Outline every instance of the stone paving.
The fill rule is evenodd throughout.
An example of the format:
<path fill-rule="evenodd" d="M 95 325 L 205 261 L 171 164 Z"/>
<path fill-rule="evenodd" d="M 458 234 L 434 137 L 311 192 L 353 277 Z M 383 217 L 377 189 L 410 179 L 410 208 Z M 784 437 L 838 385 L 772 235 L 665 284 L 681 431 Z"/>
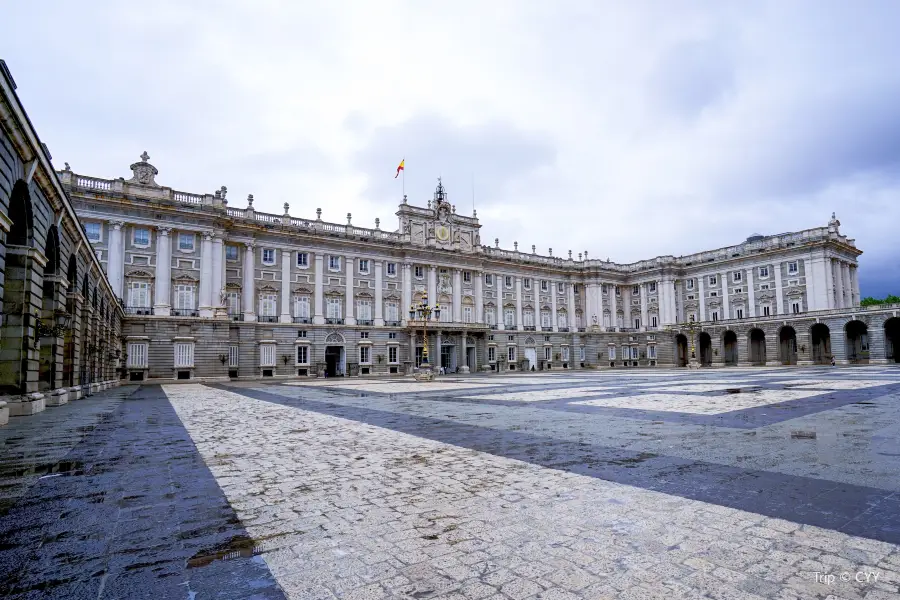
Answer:
<path fill-rule="evenodd" d="M 431 384 L 399 380 L 313 380 L 306 382 L 166 385 L 124 389 L 76 402 L 0 429 L 4 452 L 0 466 L 0 598 L 482 598 L 494 600 L 536 598 L 900 599 L 900 368 L 719 369 L 707 371 L 620 371 L 448 377 Z"/>

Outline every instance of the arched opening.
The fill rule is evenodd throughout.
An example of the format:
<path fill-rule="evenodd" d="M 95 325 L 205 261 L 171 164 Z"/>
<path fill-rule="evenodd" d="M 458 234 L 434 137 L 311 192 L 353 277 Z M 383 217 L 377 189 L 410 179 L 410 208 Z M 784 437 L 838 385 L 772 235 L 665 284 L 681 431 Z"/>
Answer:
<path fill-rule="evenodd" d="M 784 365 L 797 365 L 797 355 L 796 332 L 792 326 L 783 326 L 779 333 L 779 360 Z"/>
<path fill-rule="evenodd" d="M 900 318 L 892 317 L 884 323 L 886 355 L 887 359 L 896 363 L 900 363 Z"/>
<path fill-rule="evenodd" d="M 738 341 L 736 333 L 728 329 L 723 335 L 724 361 L 726 365 L 735 366 L 738 362 Z"/>
<path fill-rule="evenodd" d="M 682 334 L 678 334 L 675 339 L 676 345 L 676 366 L 683 367 L 687 366 L 688 362 L 688 341 L 686 336 Z"/>
<path fill-rule="evenodd" d="M 761 329 L 755 328 L 750 330 L 749 335 L 749 361 L 755 365 L 764 365 L 766 362 L 766 351 L 765 334 Z"/>
<path fill-rule="evenodd" d="M 867 363 L 869 359 L 868 337 L 868 333 L 866 324 L 857 320 L 852 320 L 845 325 L 846 345 L 846 350 L 847 360 L 851 363 L 857 364 L 862 363 Z"/>
<path fill-rule="evenodd" d="M 43 273 L 41 322 L 39 361 L 39 391 L 46 391 L 61 388 L 60 369 L 62 358 L 62 340 L 57 328 L 56 315 L 64 310 L 59 298 L 61 287 L 58 277 L 60 272 L 59 242 L 58 231 L 56 225 L 51 225 L 48 230 L 45 243 L 44 254 L 47 260 Z"/>
<path fill-rule="evenodd" d="M 75 324 L 74 319 L 76 310 L 75 301 L 75 296 L 77 292 L 77 257 L 73 252 L 69 258 L 67 273 L 68 289 L 67 293 L 65 310 L 70 317 L 70 327 L 65 331 L 64 338 L 63 377 L 63 384 L 68 387 L 75 386 Z"/>
<path fill-rule="evenodd" d="M 829 328 L 824 323 L 815 323 L 810 329 L 810 333 L 812 349 L 812 359 L 815 364 L 821 365 L 830 364 L 832 357 L 830 334 Z"/>
<path fill-rule="evenodd" d="M 0 360 L 0 391 L 12 395 L 35 391 L 28 388 L 28 372 L 35 367 L 29 362 L 33 357 L 30 337 L 36 334 L 36 322 L 30 309 L 34 301 L 32 281 L 36 264 L 31 252 L 33 241 L 32 205 L 28 186 L 21 178 L 13 186 L 9 201 L 8 216 L 11 222 L 10 230 L 6 237 L 6 252 L 2 306 L 3 318 L 0 336 L 3 341 L 3 356 Z"/>
<path fill-rule="evenodd" d="M 712 344 L 710 335 L 705 332 L 700 332 L 698 336 L 699 358 L 702 366 L 712 366 Z"/>

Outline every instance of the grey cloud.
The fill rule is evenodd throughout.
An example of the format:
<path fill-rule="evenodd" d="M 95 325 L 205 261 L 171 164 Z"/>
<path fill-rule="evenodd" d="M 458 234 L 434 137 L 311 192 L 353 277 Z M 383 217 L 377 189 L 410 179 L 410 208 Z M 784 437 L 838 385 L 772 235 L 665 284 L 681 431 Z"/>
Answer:
<path fill-rule="evenodd" d="M 722 40 L 709 39 L 687 41 L 677 44 L 664 52 L 651 73 L 648 84 L 648 93 L 653 103 L 663 110 L 684 118 L 695 118 L 726 95 L 734 86 L 734 66 L 730 57 L 728 45 Z"/>

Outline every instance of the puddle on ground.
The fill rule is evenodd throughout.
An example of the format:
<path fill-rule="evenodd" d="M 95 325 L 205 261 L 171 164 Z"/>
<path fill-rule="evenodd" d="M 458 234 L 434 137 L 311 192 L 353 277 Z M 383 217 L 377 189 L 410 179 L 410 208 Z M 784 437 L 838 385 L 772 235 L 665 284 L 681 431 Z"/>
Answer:
<path fill-rule="evenodd" d="M 187 568 L 197 568 L 206 566 L 218 560 L 232 560 L 238 558 L 246 558 L 251 557 L 263 551 L 262 547 L 258 545 L 256 541 L 246 536 L 239 535 L 233 537 L 222 545 L 209 549 L 203 549 L 192 557 L 187 562 Z"/>
<path fill-rule="evenodd" d="M 15 469 L 0 471 L 0 478 L 6 478 L 23 477 L 37 475 L 45 476 L 50 475 L 81 475 L 84 471 L 84 464 L 80 461 L 60 461 L 60 462 Z"/>
<path fill-rule="evenodd" d="M 791 439 L 817 439 L 817 434 L 813 431 L 802 431 L 796 430 L 791 432 Z"/>

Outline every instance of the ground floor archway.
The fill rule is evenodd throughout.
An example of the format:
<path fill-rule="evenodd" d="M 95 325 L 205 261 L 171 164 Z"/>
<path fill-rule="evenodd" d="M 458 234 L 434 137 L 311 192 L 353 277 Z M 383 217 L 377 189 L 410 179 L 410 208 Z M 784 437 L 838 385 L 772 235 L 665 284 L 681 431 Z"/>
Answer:
<path fill-rule="evenodd" d="M 676 351 L 675 362 L 678 367 L 685 367 L 688 363 L 688 341 L 686 336 L 682 334 L 678 334 L 675 339 L 676 345 Z"/>
<path fill-rule="evenodd" d="M 748 333 L 749 341 L 749 361 L 755 365 L 764 365 L 766 362 L 766 345 L 765 334 L 761 329 L 755 328 Z"/>
<path fill-rule="evenodd" d="M 845 343 L 847 360 L 851 363 L 867 363 L 869 359 L 868 334 L 868 329 L 866 324 L 861 321 L 856 320 L 852 320 L 845 325 Z"/>
<path fill-rule="evenodd" d="M 736 332 L 729 330 L 723 334 L 724 363 L 727 365 L 737 365 L 738 361 L 738 342 Z"/>
<path fill-rule="evenodd" d="M 712 366 L 712 344 L 710 335 L 705 332 L 700 332 L 697 339 L 698 341 L 699 359 L 702 366 Z"/>
<path fill-rule="evenodd" d="M 796 332 L 792 326 L 783 326 L 779 332 L 779 360 L 784 365 L 797 365 L 797 345 Z"/>
<path fill-rule="evenodd" d="M 345 373 L 344 362 L 344 346 L 326 346 L 325 351 L 325 369 L 326 377 L 332 377 L 343 376 Z"/>
<path fill-rule="evenodd" d="M 810 328 L 811 348 L 812 361 L 816 364 L 823 365 L 830 364 L 832 357 L 830 330 L 827 325 L 820 323 L 816 323 Z"/>
<path fill-rule="evenodd" d="M 886 321 L 884 325 L 885 341 L 885 358 L 890 361 L 900 364 L 900 318 L 892 317 Z"/>

